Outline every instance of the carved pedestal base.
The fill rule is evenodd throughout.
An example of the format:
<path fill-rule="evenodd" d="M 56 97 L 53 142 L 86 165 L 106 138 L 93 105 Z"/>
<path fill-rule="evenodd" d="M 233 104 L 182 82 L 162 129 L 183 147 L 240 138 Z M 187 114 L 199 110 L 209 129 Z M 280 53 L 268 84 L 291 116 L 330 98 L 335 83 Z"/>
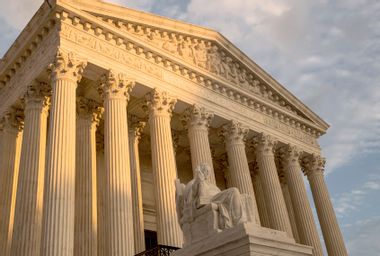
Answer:
<path fill-rule="evenodd" d="M 230 229 L 225 230 L 219 233 L 212 234 L 207 237 L 192 243 L 193 244 L 185 244 L 185 247 L 175 252 L 172 256 L 216 256 L 254 256 L 258 255 L 262 256 L 266 255 L 291 256 L 312 256 L 312 247 L 301 245 L 295 243 L 294 239 L 288 237 L 285 232 L 273 230 L 257 226 L 252 223 L 245 223 Z"/>
<path fill-rule="evenodd" d="M 218 214 L 217 210 L 218 208 L 216 204 L 208 204 L 192 214 L 195 220 L 191 225 L 187 223 L 182 226 L 184 235 L 184 247 L 188 246 L 220 232 L 222 231 L 218 227 Z"/>

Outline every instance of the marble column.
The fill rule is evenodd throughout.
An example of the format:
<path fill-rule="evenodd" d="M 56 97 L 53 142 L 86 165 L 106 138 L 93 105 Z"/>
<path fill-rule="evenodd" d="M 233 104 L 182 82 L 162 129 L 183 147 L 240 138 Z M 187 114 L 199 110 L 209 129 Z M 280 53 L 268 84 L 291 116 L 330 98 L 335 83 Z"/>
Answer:
<path fill-rule="evenodd" d="M 289 218 L 290 224 L 291 224 L 292 234 L 294 238 L 297 243 L 300 243 L 299 235 L 298 233 L 297 222 L 295 216 L 293 204 L 291 198 L 289 191 L 289 187 L 284 173 L 283 170 L 279 172 L 279 177 L 282 191 Z"/>
<path fill-rule="evenodd" d="M 229 169 L 228 179 L 229 179 L 228 183 L 230 187 L 237 187 L 241 194 L 246 194 L 251 196 L 253 209 L 254 219 L 253 221 L 258 225 L 260 225 L 260 220 L 254 191 L 247 158 L 245 148 L 245 141 L 249 130 L 240 123 L 232 120 L 229 124 L 223 126 L 223 132 L 228 159 Z"/>
<path fill-rule="evenodd" d="M 175 180 L 177 179 L 175 159 L 174 158 L 173 145 L 170 125 L 172 113 L 176 100 L 167 93 L 163 92 L 156 88 L 146 96 L 149 119 L 151 142 L 152 160 L 152 164 L 155 188 L 154 186 L 157 214 L 157 229 L 158 243 L 169 246 L 182 247 L 182 233 L 179 226 L 176 210 L 175 197 Z"/>
<path fill-rule="evenodd" d="M 341 256 L 348 255 L 343 238 L 342 234 L 339 227 L 337 220 L 324 178 L 323 174 L 324 170 L 325 159 L 320 156 L 316 155 L 312 155 L 304 159 L 304 169 L 310 184 L 311 189 L 315 205 L 317 212 L 323 235 L 327 250 L 329 256 Z"/>
<path fill-rule="evenodd" d="M 2 127 L 1 136 L 2 146 L 2 154 L 0 157 L 0 250 L 4 256 L 10 255 L 14 219 L 15 203 L 19 170 L 20 152 L 20 146 L 22 142 L 23 116 L 22 110 L 13 108 L 3 117 L 0 124 Z"/>
<path fill-rule="evenodd" d="M 98 256 L 108 256 L 106 249 L 106 239 L 107 241 L 106 233 L 107 235 L 106 228 L 107 228 L 106 213 L 105 197 L 106 185 L 105 158 L 104 149 L 104 137 L 102 132 L 98 130 L 96 134 L 97 152 L 96 160 L 97 168 L 96 167 L 97 173 L 97 225 L 97 233 L 98 241 L 97 239 L 98 247 Z M 98 127 L 104 127 L 101 123 Z"/>
<path fill-rule="evenodd" d="M 40 255 L 42 227 L 43 193 L 44 188 L 45 162 L 47 131 L 47 125 L 48 111 L 50 104 L 50 97 L 51 91 L 49 85 L 35 81 L 28 88 L 25 97 L 25 122 L 23 136 L 17 194 L 14 227 L 12 243 L 11 255 L 16 255 L 35 256 Z"/>
<path fill-rule="evenodd" d="M 259 134 L 255 139 L 257 144 L 256 149 L 256 157 L 259 169 L 259 176 L 260 176 L 268 213 L 271 228 L 282 231 L 287 232 L 288 236 L 292 238 L 292 232 L 290 223 L 280 183 L 275 163 L 274 154 L 273 152 L 276 142 L 271 136 L 263 134 Z"/>
<path fill-rule="evenodd" d="M 104 101 L 104 124 L 106 183 L 106 202 L 107 235 L 107 255 L 119 256 L 130 255 L 134 254 L 133 222 L 132 203 L 130 162 L 129 155 L 127 113 L 127 105 L 129 98 L 129 93 L 135 84 L 127 79 L 124 74 L 116 74 L 110 70 L 101 79 L 101 83 L 99 89 Z"/>
<path fill-rule="evenodd" d="M 187 128 L 190 147 L 193 175 L 195 178 L 195 168 L 202 163 L 209 165 L 210 169 L 209 180 L 212 184 L 216 184 L 216 182 L 213 164 L 209 140 L 209 129 L 210 123 L 213 117 L 212 113 L 207 111 L 204 107 L 201 107 L 197 105 L 193 105 L 193 106 L 185 110 L 185 111 L 181 118 L 183 125 Z"/>
<path fill-rule="evenodd" d="M 257 164 L 255 163 L 250 169 L 254 191 L 255 193 L 257 206 L 259 214 L 260 220 L 261 225 L 264 227 L 270 228 L 269 216 L 268 215 L 267 208 L 264 196 L 264 194 L 261 182 L 259 175 L 258 168 Z"/>
<path fill-rule="evenodd" d="M 316 225 L 308 198 L 307 192 L 303 181 L 301 167 L 299 161 L 300 156 L 302 152 L 297 147 L 291 146 L 286 146 L 282 159 L 284 167 L 284 172 L 288 186 L 288 190 L 294 210 L 294 214 L 297 226 L 300 243 L 314 247 L 313 255 L 323 255 L 323 253 Z"/>
<path fill-rule="evenodd" d="M 94 101 L 80 96 L 77 101 L 77 113 L 76 166 L 75 189 L 75 208 L 74 251 L 74 255 L 81 256 L 86 256 L 97 255 L 97 180 L 96 157 L 96 131 L 103 109 Z"/>
<path fill-rule="evenodd" d="M 44 204 L 42 244 L 42 255 L 49 256 L 53 255 L 59 256 L 73 255 L 74 245 L 74 220 L 75 198 L 75 152 L 76 130 L 76 93 L 77 83 L 80 81 L 86 62 L 77 58 L 73 53 L 66 54 L 59 49 L 54 62 L 50 67 L 52 88 L 51 106 L 47 147 L 47 163 L 45 177 Z"/>
<path fill-rule="evenodd" d="M 136 118 L 130 118 L 131 124 L 130 122 L 129 137 L 130 158 L 131 164 L 131 180 L 133 211 L 133 222 L 135 254 L 145 251 L 144 221 L 143 213 L 142 194 L 139 153 L 139 142 L 141 138 L 141 133 L 147 123 L 141 121 L 137 121 Z"/>

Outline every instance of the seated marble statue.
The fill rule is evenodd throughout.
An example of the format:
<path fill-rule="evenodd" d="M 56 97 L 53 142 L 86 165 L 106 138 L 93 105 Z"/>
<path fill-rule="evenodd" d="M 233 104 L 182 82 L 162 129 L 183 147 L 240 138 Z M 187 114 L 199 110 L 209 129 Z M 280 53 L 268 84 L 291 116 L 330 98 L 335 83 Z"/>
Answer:
<path fill-rule="evenodd" d="M 214 212 L 217 219 L 217 223 L 215 228 L 221 230 L 233 227 L 240 223 L 249 221 L 249 214 L 250 210 L 245 195 L 241 195 L 237 188 L 229 188 L 222 191 L 215 185 L 209 182 L 209 173 L 210 167 L 206 164 L 201 164 L 195 168 L 195 178 L 185 185 L 176 180 L 176 199 L 178 219 L 182 229 L 185 234 L 184 225 L 193 223 L 200 214 L 199 213 L 204 207 L 209 206 L 210 210 Z M 210 207 L 211 204 L 214 208 Z"/>

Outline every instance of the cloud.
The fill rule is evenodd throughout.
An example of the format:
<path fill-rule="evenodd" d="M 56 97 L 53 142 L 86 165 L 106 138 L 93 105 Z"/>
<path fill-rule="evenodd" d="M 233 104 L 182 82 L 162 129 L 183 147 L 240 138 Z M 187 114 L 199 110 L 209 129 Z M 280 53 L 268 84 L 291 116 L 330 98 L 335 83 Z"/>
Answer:
<path fill-rule="evenodd" d="M 152 8 L 154 4 L 154 0 L 138 0 L 140 1 L 132 0 L 111 0 L 113 1 L 108 1 L 122 6 L 127 6 L 125 7 L 141 10 L 150 11 Z"/>
<path fill-rule="evenodd" d="M 27 23 L 31 19 L 35 12 L 43 2 L 43 0 L 28 0 L 16 1 L 0 0 L 0 16 L 7 25 L 17 30 L 21 30 Z"/>
<path fill-rule="evenodd" d="M 380 245 L 379 241 L 380 237 L 380 215 L 372 218 L 360 220 L 353 224 L 346 227 L 348 231 L 347 233 L 349 234 L 346 238 L 346 245 L 350 255 L 356 256 L 354 255 L 379 256 L 380 254 Z"/>
<path fill-rule="evenodd" d="M 366 181 L 361 185 L 347 192 L 343 193 L 338 197 L 333 199 L 334 208 L 338 218 L 346 217 L 352 215 L 352 212 L 362 210 L 362 205 L 368 201 L 368 199 L 380 190 L 380 177 L 374 176 L 370 176 L 370 180 Z"/>

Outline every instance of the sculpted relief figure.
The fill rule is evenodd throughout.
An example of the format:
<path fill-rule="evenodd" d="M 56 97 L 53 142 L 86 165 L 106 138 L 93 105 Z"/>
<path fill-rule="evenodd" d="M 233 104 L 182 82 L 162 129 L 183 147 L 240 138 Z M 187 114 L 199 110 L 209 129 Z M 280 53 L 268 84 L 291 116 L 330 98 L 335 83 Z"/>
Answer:
<path fill-rule="evenodd" d="M 221 73 L 221 57 L 217 45 L 216 47 L 215 45 L 211 47 L 207 55 L 207 68 L 209 71 L 218 75 Z"/>
<path fill-rule="evenodd" d="M 178 48 L 180 56 L 187 61 L 194 63 L 195 63 L 194 55 L 193 50 L 195 50 L 191 47 L 191 43 L 190 43 L 186 41 L 183 41 L 179 44 L 179 48 Z"/>
<path fill-rule="evenodd" d="M 178 43 L 175 35 L 173 34 L 170 35 L 170 38 L 169 36 L 166 31 L 165 33 L 164 31 L 163 38 L 164 42 L 163 44 L 163 48 L 167 51 L 173 54 L 177 54 L 178 52 Z"/>
<path fill-rule="evenodd" d="M 247 195 L 241 195 L 237 188 L 229 188 L 222 191 L 215 185 L 209 182 L 209 173 L 210 167 L 206 164 L 200 164 L 196 169 L 196 177 L 187 184 L 183 184 L 176 180 L 176 200 L 178 220 L 183 231 L 185 239 L 185 245 L 213 233 L 221 231 L 225 229 L 231 228 L 241 223 L 253 220 L 251 205 L 251 198 Z"/>
<path fill-rule="evenodd" d="M 202 41 L 197 44 L 196 44 L 194 48 L 195 50 L 195 56 L 196 64 L 200 67 L 206 69 L 207 55 L 207 51 L 208 53 L 206 46 L 203 41 Z"/>

